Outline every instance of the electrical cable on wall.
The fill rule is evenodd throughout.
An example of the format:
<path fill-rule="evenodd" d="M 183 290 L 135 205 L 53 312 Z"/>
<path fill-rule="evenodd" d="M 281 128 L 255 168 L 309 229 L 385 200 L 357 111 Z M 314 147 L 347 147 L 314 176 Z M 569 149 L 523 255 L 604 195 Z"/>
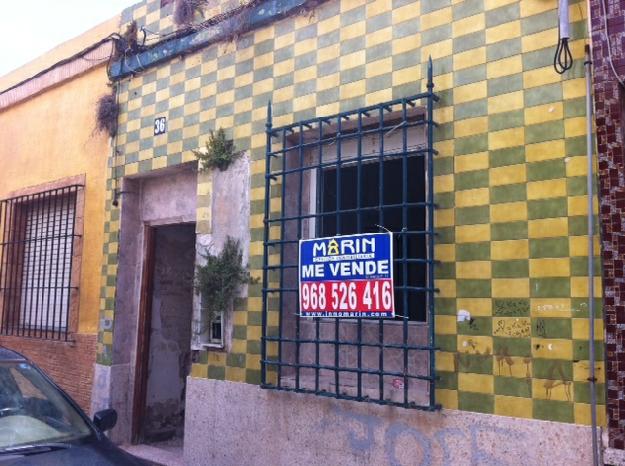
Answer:
<path fill-rule="evenodd" d="M 559 19 L 558 32 L 558 43 L 554 57 L 553 67 L 558 74 L 562 74 L 573 67 L 573 57 L 569 47 L 570 31 L 569 19 L 568 0 L 559 0 L 559 4 L 558 15 Z"/>
<path fill-rule="evenodd" d="M 614 65 L 612 54 L 612 46 L 610 42 L 610 37 L 608 28 L 607 11 L 605 0 L 600 0 L 601 5 L 602 9 L 602 14 L 604 25 L 604 32 L 606 37 L 606 41 L 608 54 L 608 61 L 612 72 L 615 77 L 621 86 L 621 87 L 625 87 L 625 84 L 622 77 L 620 77 Z"/>

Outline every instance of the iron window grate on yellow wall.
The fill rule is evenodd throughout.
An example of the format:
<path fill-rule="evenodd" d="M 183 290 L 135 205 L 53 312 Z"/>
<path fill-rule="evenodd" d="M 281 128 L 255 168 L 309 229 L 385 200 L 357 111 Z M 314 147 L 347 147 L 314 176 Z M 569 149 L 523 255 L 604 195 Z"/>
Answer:
<path fill-rule="evenodd" d="M 317 394 L 323 396 L 430 410 L 435 409 L 434 338 L 434 254 L 433 129 L 433 104 L 438 98 L 433 92 L 431 63 L 428 69 L 427 92 L 327 117 L 316 118 L 277 128 L 272 127 L 271 103 L 268 108 L 264 231 L 262 353 L 262 384 L 264 388 Z M 301 317 L 298 282 L 298 243 L 302 239 L 382 231 L 392 231 L 395 254 L 394 260 L 396 319 Z"/>
<path fill-rule="evenodd" d="M 0 309 L 1 313 L 0 334 L 35 338 L 64 340 L 68 338 L 69 317 L 74 286 L 72 280 L 76 223 L 76 212 L 78 192 L 83 186 L 73 185 L 34 194 L 23 195 L 0 201 Z"/>

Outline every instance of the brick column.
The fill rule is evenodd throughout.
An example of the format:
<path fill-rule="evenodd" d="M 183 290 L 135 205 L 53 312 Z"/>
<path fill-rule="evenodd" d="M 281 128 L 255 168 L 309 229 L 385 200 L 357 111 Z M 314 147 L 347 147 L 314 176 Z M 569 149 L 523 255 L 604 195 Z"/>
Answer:
<path fill-rule="evenodd" d="M 625 76 L 625 0 L 590 0 L 591 14 L 596 129 L 599 163 L 599 194 L 602 241 L 602 253 L 604 280 L 604 311 L 606 352 L 607 416 L 610 448 L 625 449 L 625 276 L 624 271 L 625 249 L 625 154 L 623 148 L 623 100 L 625 95 L 610 66 L 608 56 L 608 44 L 606 40 L 602 1 L 607 11 L 609 38 L 614 65 L 619 76 Z"/>

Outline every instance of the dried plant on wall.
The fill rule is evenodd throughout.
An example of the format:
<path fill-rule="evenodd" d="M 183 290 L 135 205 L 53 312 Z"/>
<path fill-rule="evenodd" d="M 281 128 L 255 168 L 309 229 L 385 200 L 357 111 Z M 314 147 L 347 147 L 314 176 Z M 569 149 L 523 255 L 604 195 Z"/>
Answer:
<path fill-rule="evenodd" d="M 119 105 L 114 92 L 101 96 L 97 103 L 96 128 L 99 132 L 106 132 L 111 137 L 115 137 L 117 130 L 117 120 L 119 112 Z"/>
<path fill-rule="evenodd" d="M 117 40 L 116 39 L 112 59 L 114 60 L 118 60 L 127 55 L 135 53 L 139 51 L 138 34 L 138 29 L 136 21 L 132 21 L 126 26 L 125 30 Z"/>
<path fill-rule="evenodd" d="M 203 7 L 207 2 L 204 0 L 177 0 L 175 6 L 173 19 L 175 24 L 180 26 L 190 24 L 194 21 L 196 14 L 203 17 Z"/>

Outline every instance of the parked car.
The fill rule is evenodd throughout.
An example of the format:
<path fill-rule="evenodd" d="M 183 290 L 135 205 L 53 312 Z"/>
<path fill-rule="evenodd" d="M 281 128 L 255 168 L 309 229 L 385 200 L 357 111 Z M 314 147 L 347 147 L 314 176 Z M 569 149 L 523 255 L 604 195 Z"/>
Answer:
<path fill-rule="evenodd" d="M 0 347 L 0 466 L 35 466 L 39 465 L 54 466 L 107 466 L 111 465 L 130 466 L 146 466 L 150 464 L 127 453 L 117 447 L 104 435 L 104 431 L 111 429 L 117 421 L 117 414 L 113 409 L 99 410 L 91 421 L 74 401 L 35 365 L 19 353 Z"/>

